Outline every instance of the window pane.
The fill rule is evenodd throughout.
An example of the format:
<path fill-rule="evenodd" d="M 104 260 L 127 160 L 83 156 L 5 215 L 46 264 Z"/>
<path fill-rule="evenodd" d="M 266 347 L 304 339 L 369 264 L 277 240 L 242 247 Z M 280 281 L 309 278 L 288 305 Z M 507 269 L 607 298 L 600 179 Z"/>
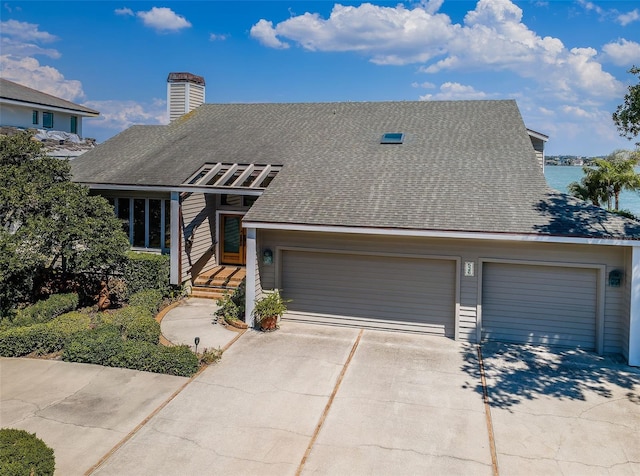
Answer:
<path fill-rule="evenodd" d="M 129 239 L 130 239 L 130 199 L 125 199 L 119 198 L 117 204 L 118 202 L 118 218 L 121 219 L 123 225 L 123 229 Z"/>
<path fill-rule="evenodd" d="M 145 247 L 145 199 L 134 199 L 133 233 L 133 247 Z"/>
<path fill-rule="evenodd" d="M 171 227 L 170 223 L 171 211 L 171 200 L 164 200 L 165 208 L 165 240 L 164 247 L 169 250 L 171 246 L 171 240 L 170 233 Z"/>
<path fill-rule="evenodd" d="M 43 112 L 43 127 L 48 128 L 53 128 L 53 113 L 47 112 Z"/>
<path fill-rule="evenodd" d="M 70 132 L 74 134 L 77 134 L 77 117 L 75 116 L 71 116 L 70 121 Z"/>
<path fill-rule="evenodd" d="M 32 123 L 34 124 L 38 124 L 39 122 L 39 114 L 37 110 L 33 110 L 32 113 Z"/>
<path fill-rule="evenodd" d="M 161 248 L 161 200 L 149 199 L 149 248 Z"/>

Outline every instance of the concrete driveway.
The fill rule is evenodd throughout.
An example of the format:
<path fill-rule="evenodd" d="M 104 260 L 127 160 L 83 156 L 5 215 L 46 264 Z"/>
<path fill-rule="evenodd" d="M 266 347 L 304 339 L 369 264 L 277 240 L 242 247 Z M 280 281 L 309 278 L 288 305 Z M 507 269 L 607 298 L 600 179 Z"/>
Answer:
<path fill-rule="evenodd" d="M 539 349 L 493 344 L 483 347 L 485 377 L 491 406 L 485 405 L 477 347 L 435 337 L 318 326 L 285 322 L 278 332 L 266 334 L 249 330 L 228 349 L 221 361 L 201 373 L 171 399 L 169 387 L 163 394 L 160 383 L 148 382 L 149 407 L 126 418 L 132 425 L 120 424 L 117 438 L 91 439 L 101 450 L 140 422 L 158 402 L 167 402 L 101 463 L 92 474 L 106 475 L 309 474 L 493 474 L 495 463 L 500 474 L 640 474 L 640 372 L 607 359 L 582 353 L 547 353 Z M 74 463 L 63 459 L 76 455 L 58 449 L 68 434 L 82 434 L 91 423 L 80 421 L 85 396 L 93 398 L 118 385 L 113 397 L 128 400 L 127 382 L 115 382 L 107 375 L 91 392 L 74 394 L 67 407 L 67 414 L 50 417 L 66 425 L 56 434 L 40 436 L 55 449 L 60 474 L 81 474 L 92 465 L 79 465 L 75 471 L 64 471 Z M 2 360 L 2 421 L 16 421 L 21 428 L 25 420 L 14 420 L 11 407 L 5 411 L 6 360 Z M 28 388 L 37 395 L 42 372 L 37 372 Z M 108 450 L 91 452 L 94 465 Z M 108 406 L 112 418 L 119 422 L 117 406 Z M 185 380 L 171 382 L 170 388 L 180 388 Z M 61 394 L 55 400 L 66 401 Z"/>

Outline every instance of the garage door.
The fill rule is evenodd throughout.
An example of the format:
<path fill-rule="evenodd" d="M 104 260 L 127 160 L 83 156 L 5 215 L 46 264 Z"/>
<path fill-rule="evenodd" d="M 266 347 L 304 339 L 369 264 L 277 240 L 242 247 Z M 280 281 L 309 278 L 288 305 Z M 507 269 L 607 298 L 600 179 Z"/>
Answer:
<path fill-rule="evenodd" d="M 282 279 L 282 294 L 291 300 L 286 318 L 344 325 L 431 333 L 453 337 L 455 317 L 455 261 L 447 260 L 421 259 L 288 250 L 283 252 Z"/>
<path fill-rule="evenodd" d="M 483 269 L 482 318 L 482 340 L 495 340 L 508 342 L 542 344 L 593 350 L 596 346 L 597 284 L 597 270 L 591 269 L 493 263 L 484 263 Z"/>

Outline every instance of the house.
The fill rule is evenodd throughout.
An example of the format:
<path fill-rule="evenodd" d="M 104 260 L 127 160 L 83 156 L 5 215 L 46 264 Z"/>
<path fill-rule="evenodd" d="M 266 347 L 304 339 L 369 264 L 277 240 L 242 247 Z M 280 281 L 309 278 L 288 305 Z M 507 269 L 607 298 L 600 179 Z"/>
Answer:
<path fill-rule="evenodd" d="M 171 254 L 171 283 L 191 282 L 219 264 L 246 267 L 247 323 L 252 324 L 251 312 L 255 298 L 276 288 L 291 301 L 286 319 L 302 321 L 435 334 L 467 342 L 490 340 L 553 345 L 624 355 L 633 366 L 640 363 L 640 224 L 548 188 L 542 172 L 539 141 L 547 136 L 527 131 L 514 100 L 477 101 L 363 102 L 280 104 L 204 104 L 164 126 L 133 126 L 73 162 L 74 179 L 110 199 L 128 229 L 133 248 Z"/>
<path fill-rule="evenodd" d="M 93 141 L 86 143 L 82 140 L 83 134 L 82 122 L 84 117 L 97 117 L 99 112 L 90 108 L 56 97 L 0 77 L 0 126 L 5 130 L 10 128 L 21 129 L 37 129 L 36 137 L 46 143 L 49 155 L 74 156 L 93 147 Z"/>

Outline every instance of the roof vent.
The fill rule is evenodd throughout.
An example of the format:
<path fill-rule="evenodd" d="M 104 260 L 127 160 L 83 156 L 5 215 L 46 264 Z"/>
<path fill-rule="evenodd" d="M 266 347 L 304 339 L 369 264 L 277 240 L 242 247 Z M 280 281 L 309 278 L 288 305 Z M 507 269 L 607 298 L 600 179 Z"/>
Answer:
<path fill-rule="evenodd" d="M 404 135 L 405 134 L 396 132 L 394 133 L 385 133 L 382 135 L 380 143 L 383 144 L 402 144 L 404 139 Z"/>

